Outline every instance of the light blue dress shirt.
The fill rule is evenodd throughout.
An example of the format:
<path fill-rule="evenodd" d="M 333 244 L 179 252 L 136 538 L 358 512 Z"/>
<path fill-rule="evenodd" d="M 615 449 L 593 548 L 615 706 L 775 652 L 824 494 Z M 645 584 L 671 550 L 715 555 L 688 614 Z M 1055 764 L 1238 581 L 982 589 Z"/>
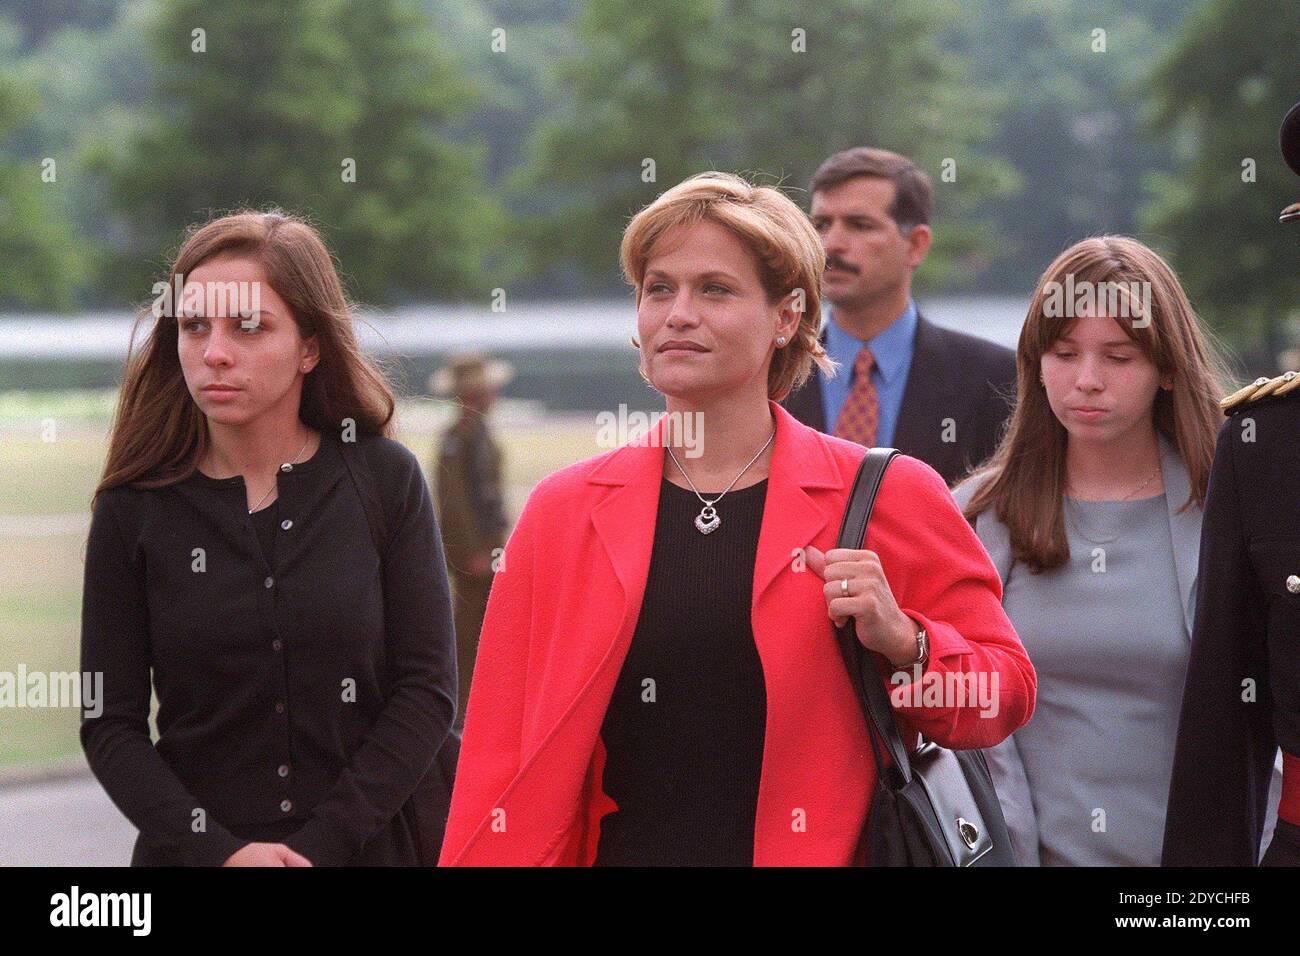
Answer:
<path fill-rule="evenodd" d="M 827 431 L 831 433 L 851 390 L 853 365 L 863 345 L 868 345 L 876 361 L 870 375 L 876 389 L 879 406 L 879 417 L 875 442 L 877 446 L 890 446 L 893 440 L 912 360 L 917 322 L 917 311 L 914 301 L 909 297 L 906 309 L 896 320 L 875 336 L 865 341 L 855 337 L 836 323 L 830 309 L 826 306 L 826 352 L 840 365 L 834 377 L 819 376 Z"/>

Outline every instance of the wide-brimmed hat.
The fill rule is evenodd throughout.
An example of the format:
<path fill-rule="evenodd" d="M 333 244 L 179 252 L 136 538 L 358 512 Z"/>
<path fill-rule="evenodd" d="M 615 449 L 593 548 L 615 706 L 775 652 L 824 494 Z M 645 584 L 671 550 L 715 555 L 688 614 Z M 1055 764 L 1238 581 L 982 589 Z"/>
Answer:
<path fill-rule="evenodd" d="M 1300 102 L 1296 102 L 1288 112 L 1282 122 L 1279 135 L 1281 149 L 1284 160 L 1293 172 L 1300 176 Z M 1300 201 L 1286 207 L 1279 216 L 1279 221 L 1287 222 L 1300 220 Z"/>
<path fill-rule="evenodd" d="M 428 379 L 428 388 L 433 394 L 461 397 L 486 391 L 497 391 L 514 378 L 514 368 L 510 363 L 503 360 L 489 358 L 479 353 L 465 353 L 451 357 L 447 364 L 437 369 Z"/>

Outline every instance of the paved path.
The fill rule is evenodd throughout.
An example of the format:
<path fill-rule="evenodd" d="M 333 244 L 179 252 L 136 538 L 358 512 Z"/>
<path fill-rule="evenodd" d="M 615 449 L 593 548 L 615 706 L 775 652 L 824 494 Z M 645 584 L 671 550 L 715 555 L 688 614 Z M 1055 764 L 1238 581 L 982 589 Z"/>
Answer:
<path fill-rule="evenodd" d="M 88 774 L 24 783 L 16 782 L 0 784 L 0 866 L 107 866 L 128 865 L 136 831 L 111 802 L 96 779 Z"/>

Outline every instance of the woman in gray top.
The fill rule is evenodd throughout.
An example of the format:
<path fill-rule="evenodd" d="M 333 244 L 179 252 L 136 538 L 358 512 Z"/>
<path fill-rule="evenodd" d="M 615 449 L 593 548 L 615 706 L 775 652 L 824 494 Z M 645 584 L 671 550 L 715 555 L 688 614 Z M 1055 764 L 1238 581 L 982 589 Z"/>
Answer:
<path fill-rule="evenodd" d="M 1037 710 L 1028 724 L 987 754 L 1020 865 L 1158 865 L 1179 712 L 1189 651 L 1201 513 L 1219 420 L 1221 366 L 1171 268 L 1153 251 L 1127 237 L 1097 237 L 1078 242 L 1055 260 L 1039 281 L 1018 343 L 1018 404 L 998 451 L 954 493 L 1002 575 L 1005 607 L 1038 672 Z"/>

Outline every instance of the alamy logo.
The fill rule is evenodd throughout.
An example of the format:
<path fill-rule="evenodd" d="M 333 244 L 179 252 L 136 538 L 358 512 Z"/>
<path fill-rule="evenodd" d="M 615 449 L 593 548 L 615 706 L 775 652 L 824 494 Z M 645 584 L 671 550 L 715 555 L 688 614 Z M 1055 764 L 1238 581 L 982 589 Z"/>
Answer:
<path fill-rule="evenodd" d="M 952 709 L 957 708 L 978 708 L 981 718 L 995 718 L 1000 711 L 999 696 L 1000 674 L 996 671 L 961 672 L 949 671 L 943 674 L 933 671 L 922 672 L 921 664 L 915 664 L 910 671 L 897 671 L 890 678 L 894 686 L 890 693 L 891 704 L 896 707 Z"/>
<path fill-rule="evenodd" d="M 121 893 L 81 893 L 78 886 L 73 885 L 68 893 L 56 893 L 51 898 L 50 924 L 55 927 L 131 927 L 134 936 L 148 936 L 151 930 L 151 894 L 147 892 Z"/>
<path fill-rule="evenodd" d="M 103 713 L 103 672 L 65 672 L 29 671 L 25 664 L 20 664 L 17 671 L 0 671 L 0 708 L 82 708 L 86 718 L 98 718 Z"/>
<path fill-rule="evenodd" d="M 627 404 L 620 404 L 617 412 L 603 411 L 597 414 L 597 445 L 602 448 L 616 448 L 629 443 L 657 447 L 681 447 L 686 458 L 698 458 L 704 454 L 703 412 L 658 412 L 651 414 L 640 411 L 629 411 Z M 661 423 L 663 427 L 657 432 L 652 429 Z"/>
<path fill-rule="evenodd" d="M 226 282 L 186 283 L 182 274 L 176 273 L 171 283 L 157 282 L 151 287 L 154 298 L 150 311 L 154 318 L 171 318 L 199 316 L 214 317 L 244 317 L 255 326 L 260 307 L 260 282 L 230 281 Z"/>
<path fill-rule="evenodd" d="M 1074 273 L 1067 273 L 1063 283 L 1055 280 L 1047 282 L 1044 287 L 1043 314 L 1049 318 L 1073 318 L 1095 316 L 1133 320 L 1134 328 L 1145 328 L 1151 323 L 1151 283 L 1139 281 L 1113 282 L 1075 281 Z"/>

